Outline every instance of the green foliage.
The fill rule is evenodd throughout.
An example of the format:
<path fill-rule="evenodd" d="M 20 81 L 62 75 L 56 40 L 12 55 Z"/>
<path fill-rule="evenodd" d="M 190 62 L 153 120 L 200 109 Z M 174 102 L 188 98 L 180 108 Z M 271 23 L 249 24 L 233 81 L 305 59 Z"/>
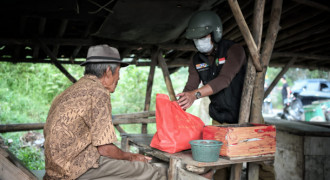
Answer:
<path fill-rule="evenodd" d="M 29 123 L 45 122 L 52 100 L 59 94 L 72 84 L 55 66 L 48 64 L 21 64 L 1 63 L 0 66 L 0 124 Z M 112 109 L 112 114 L 118 114 L 140 112 L 144 110 L 144 106 L 147 82 L 149 74 L 149 67 L 143 67 L 130 66 L 121 69 L 120 79 L 116 91 L 111 95 Z M 20 137 L 25 133 L 20 132 L 16 133 L 5 133 L 1 135 L 6 139 L 13 139 L 14 142 L 10 144 L 10 150 L 28 167 L 33 170 L 44 169 L 44 157 L 40 150 L 33 147 L 29 147 L 21 148 Z M 152 96 L 150 110 L 155 110 L 155 101 L 157 92 L 168 94 L 161 69 L 156 68 L 152 92 Z M 187 68 L 182 68 L 177 72 L 172 74 L 171 77 L 175 92 L 177 93 L 181 92 L 187 79 Z M 78 80 L 83 74 L 83 68 L 79 66 L 67 65 L 64 67 Z M 130 133 L 141 133 L 141 125 L 122 125 L 123 129 Z M 152 134 L 156 132 L 156 124 L 148 124 L 148 133 Z M 187 111 L 196 115 L 197 111 L 195 105 Z M 119 132 L 117 136 L 120 141 Z"/>
<path fill-rule="evenodd" d="M 0 124 L 31 123 L 45 122 L 49 108 L 53 98 L 60 93 L 66 88 L 72 84 L 55 66 L 47 64 L 22 64 L 0 63 L 0 75 L 1 79 L 0 84 Z M 13 139 L 13 143 L 10 144 L 10 149 L 25 165 L 31 169 L 44 169 L 44 159 L 43 154 L 39 149 L 32 147 L 21 148 L 20 139 L 23 133 L 6 133 L 1 135 L 6 139 Z M 79 66 L 69 66 L 64 67 L 75 77 L 80 77 L 83 71 Z"/>

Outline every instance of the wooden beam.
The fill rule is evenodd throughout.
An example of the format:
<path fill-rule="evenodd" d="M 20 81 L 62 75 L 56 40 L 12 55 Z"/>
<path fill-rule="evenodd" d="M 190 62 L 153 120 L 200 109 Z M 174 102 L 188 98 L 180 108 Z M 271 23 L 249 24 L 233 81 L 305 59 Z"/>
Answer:
<path fill-rule="evenodd" d="M 44 63 L 48 64 L 46 63 L 54 63 L 51 60 L 47 59 L 34 58 L 24 59 L 14 60 L 14 58 L 4 58 L 0 57 L 0 62 L 14 62 L 15 60 L 15 63 L 40 63 L 44 64 Z M 74 64 L 78 65 L 84 62 L 85 61 L 69 61 L 69 58 L 68 60 L 64 61 L 66 60 L 58 60 L 58 63 L 63 64 Z"/>
<path fill-rule="evenodd" d="M 303 41 L 309 37 L 313 35 L 316 35 L 324 33 L 329 31 L 330 27 L 325 26 L 321 26 L 317 28 L 318 30 L 319 31 L 315 31 L 315 27 L 308 30 L 304 32 L 289 38 L 287 38 L 278 42 L 276 42 L 275 48 L 278 49 L 281 47 L 284 47 L 281 49 L 285 49 L 285 45 L 286 46 L 291 43 L 296 43 L 298 41 Z"/>
<path fill-rule="evenodd" d="M 6 58 L 0 57 L 0 62 L 25 63 L 52 63 L 52 61 L 47 58 L 45 59 L 39 59 L 41 58 L 36 59 L 32 58 L 26 59 L 20 59 L 16 60 L 13 58 Z M 186 59 L 191 59 L 189 58 L 185 59 L 181 58 L 178 58 L 174 59 L 170 62 L 169 62 L 167 66 L 170 67 L 185 67 L 189 66 L 189 61 Z M 69 61 L 71 60 L 67 58 L 63 58 L 67 60 L 58 60 L 57 62 L 61 64 L 73 64 L 78 65 L 84 62 L 85 61 Z M 151 62 L 141 62 L 137 61 L 135 62 L 129 62 L 130 65 L 143 66 L 150 66 Z"/>
<path fill-rule="evenodd" d="M 0 133 L 11 132 L 24 131 L 35 130 L 39 130 L 44 128 L 45 123 L 32 123 L 28 124 L 4 124 L 6 125 L 1 124 L 0 127 Z M 138 118 L 134 119 L 114 119 L 113 122 L 114 126 L 115 126 L 123 124 L 131 124 L 150 123 L 156 123 L 155 118 Z"/>
<path fill-rule="evenodd" d="M 325 11 L 330 12 L 330 7 L 320 3 L 314 1 L 308 0 L 292 0 L 298 3 L 306 5 L 317 9 Z"/>
<path fill-rule="evenodd" d="M 242 13 L 239 6 L 238 2 L 235 0 L 228 0 L 228 2 L 230 6 L 237 23 L 239 27 L 246 42 L 253 61 L 253 63 L 257 71 L 262 71 L 262 67 L 260 61 L 260 55 L 258 52 L 257 47 L 254 41 L 251 33 L 249 29 Z"/>
<path fill-rule="evenodd" d="M 287 30 L 284 31 L 280 31 L 277 38 L 277 41 L 283 40 L 291 37 L 297 34 L 305 31 L 311 28 L 315 29 L 315 26 L 319 25 L 325 22 L 327 20 L 325 19 L 312 19 L 312 21 L 306 22 L 304 23 L 300 26 L 296 26 Z"/>
<path fill-rule="evenodd" d="M 73 83 L 77 82 L 76 81 L 76 80 L 62 65 L 58 62 L 56 57 L 46 45 L 44 42 L 40 41 L 40 45 L 43 50 L 51 59 L 51 60 L 58 69 Z"/>
<path fill-rule="evenodd" d="M 253 85 L 255 80 L 256 72 L 255 66 L 253 64 L 251 56 L 249 56 L 247 66 L 246 74 L 244 80 L 244 84 L 242 92 L 242 96 L 241 100 L 239 116 L 239 124 L 246 123 L 249 121 L 250 114 L 251 108 L 251 104 L 253 92 Z M 262 34 L 263 28 L 265 4 L 265 0 L 256 0 L 254 6 L 254 11 L 252 23 L 252 33 L 254 39 L 253 39 L 257 47 L 258 54 L 260 50 Z M 238 164 L 234 166 L 233 166 L 231 170 L 231 179 L 240 179 L 240 175 L 237 171 L 241 172 L 242 168 L 242 164 Z M 259 172 L 259 169 L 253 169 L 258 172 Z M 237 172 L 232 172 L 232 171 L 236 171 Z M 250 167 L 249 170 L 250 172 Z"/>
<path fill-rule="evenodd" d="M 89 23 L 83 35 L 83 38 L 87 38 L 89 34 L 94 23 L 93 22 L 93 21 Z M 82 47 L 81 45 L 80 45 L 76 47 L 73 52 L 71 58 L 72 59 L 74 60 L 78 54 L 80 50 Z"/>
<path fill-rule="evenodd" d="M 283 20 L 282 18 L 281 27 L 282 30 L 286 30 L 304 22 L 307 20 L 311 19 L 315 17 L 315 18 L 321 14 L 322 12 L 309 11 L 305 11 L 303 16 L 300 16 L 295 13 L 292 13 L 291 16 L 286 16 Z M 291 11 L 294 12 L 296 11 Z"/>
<path fill-rule="evenodd" d="M 164 78 L 169 95 L 171 101 L 176 101 L 176 98 L 172 83 L 170 77 L 170 76 L 167 65 L 164 58 L 163 59 L 163 55 L 162 51 L 159 51 L 158 58 L 158 63 L 162 70 Z"/>
<path fill-rule="evenodd" d="M 253 64 L 251 56 L 249 56 L 248 60 L 246 73 L 244 81 L 244 84 L 242 92 L 242 96 L 241 100 L 239 116 L 239 123 L 247 123 L 249 120 L 250 115 L 251 105 L 253 90 L 253 86 L 255 79 L 256 74 L 256 70 Z M 262 33 L 263 27 L 263 21 L 265 5 L 265 0 L 256 0 L 255 2 L 254 9 L 254 13 L 252 25 L 252 30 L 253 36 L 257 46 L 258 51 L 260 50 Z"/>
<path fill-rule="evenodd" d="M 115 124 L 117 125 L 114 125 L 116 129 L 117 129 L 119 133 L 126 133 L 126 132 L 119 124 Z"/>
<path fill-rule="evenodd" d="M 28 172 L 31 174 L 26 174 L 26 173 L 16 166 L 8 159 L 1 154 L 0 155 L 0 179 L 5 179 L 3 180 L 10 179 L 16 179 L 33 180 L 37 180 L 37 177 L 32 174 L 34 173 Z"/>
<path fill-rule="evenodd" d="M 297 57 L 293 57 L 285 66 L 276 77 L 269 86 L 266 90 L 264 94 L 264 98 L 262 99 L 265 99 L 270 93 L 276 85 L 281 78 L 288 70 L 294 63 L 297 59 Z"/>
<path fill-rule="evenodd" d="M 46 18 L 42 17 L 42 19 L 41 17 L 39 21 L 38 32 L 38 36 L 42 36 L 44 33 L 46 22 Z M 39 54 L 39 50 L 40 48 L 38 44 L 34 46 L 33 51 L 33 58 L 38 58 Z"/>
<path fill-rule="evenodd" d="M 275 52 L 272 54 L 272 58 L 287 57 L 294 57 L 307 59 L 322 60 L 322 61 L 325 60 L 325 61 L 330 60 L 330 56 L 324 56 L 312 54 L 303 53 L 299 53 L 283 52 Z"/>
<path fill-rule="evenodd" d="M 297 46 L 294 46 L 294 45 L 287 48 L 286 51 L 295 52 L 293 53 L 302 52 L 311 52 L 310 49 L 322 49 L 330 44 L 330 40 L 324 40 L 329 38 L 327 37 L 330 37 L 330 34 L 327 34 L 323 36 L 311 37 L 310 39 L 306 39 L 306 42 L 304 42 L 298 43 L 297 41 Z M 326 51 L 324 50 L 324 52 L 328 52 Z"/>
<path fill-rule="evenodd" d="M 233 29 L 237 27 L 237 22 L 236 24 L 235 19 L 231 19 L 233 20 L 229 20 L 231 21 L 227 23 L 228 25 L 227 27 L 226 25 L 223 31 L 223 36 L 227 36 L 227 34 L 233 30 Z M 247 8 L 246 8 L 251 2 L 251 0 L 247 0 L 242 2 L 241 9 L 243 10 L 243 14 L 247 14 L 249 17 L 253 12 L 251 11 Z M 233 16 L 232 12 L 227 18 L 228 20 L 232 18 Z M 223 25 L 225 22 L 224 20 Z"/>
<path fill-rule="evenodd" d="M 62 38 L 64 34 L 67 27 L 68 21 L 68 19 L 63 19 L 65 20 L 62 20 L 57 36 L 57 38 Z M 54 45 L 53 49 L 53 53 L 55 57 L 57 57 L 59 48 L 60 46 L 61 45 L 57 44 L 55 45 Z"/>
<path fill-rule="evenodd" d="M 112 119 L 114 125 L 126 124 L 145 123 L 154 123 L 156 119 L 147 119 L 147 118 L 156 116 L 155 115 L 155 111 L 147 111 L 145 112 L 132 113 L 124 114 L 113 115 Z M 31 123 L 27 124 L 9 124 L 1 125 L 0 123 L 0 133 L 8 132 L 21 131 L 36 130 L 43 129 L 45 123 Z"/>
<path fill-rule="evenodd" d="M 128 119 L 143 118 L 154 117 L 155 115 L 155 111 L 147 111 L 143 112 L 131 113 L 123 114 L 113 115 L 112 119 L 115 120 L 120 119 L 118 120 L 123 119 Z"/>
<path fill-rule="evenodd" d="M 129 47 L 134 49 L 138 49 L 142 48 L 147 49 L 151 49 L 152 45 L 147 44 L 125 43 L 119 42 L 117 41 L 103 40 L 91 38 L 41 38 L 37 39 L 31 38 L 6 38 L 0 37 L 0 44 L 3 45 L 27 45 L 25 46 L 37 45 L 39 44 L 39 40 L 43 41 L 45 44 L 50 45 L 54 45 L 59 44 L 62 46 L 90 46 L 100 44 L 110 44 L 115 47 Z M 193 44 L 176 44 L 169 43 L 165 44 L 159 44 L 159 48 L 165 50 L 191 51 L 197 52 L 197 50 L 194 46 Z"/>
<path fill-rule="evenodd" d="M 263 68 L 262 72 L 257 72 L 254 88 L 251 113 L 250 122 L 253 123 L 263 123 L 262 110 L 264 87 L 265 76 L 268 64 L 271 57 L 278 32 L 280 27 L 279 24 L 281 16 L 282 5 L 283 1 L 281 0 L 273 0 L 272 4 L 272 8 L 271 12 L 270 21 L 267 32 L 262 51 L 262 58 L 261 60 L 264 67 Z"/>
<path fill-rule="evenodd" d="M 158 50 L 154 50 L 151 57 L 151 63 L 150 67 L 149 74 L 147 82 L 146 94 L 145 101 L 144 111 L 149 111 L 150 109 L 150 105 L 152 92 L 152 88 L 154 79 L 155 69 L 157 62 Z M 147 134 L 147 124 L 142 124 L 142 134 Z"/>

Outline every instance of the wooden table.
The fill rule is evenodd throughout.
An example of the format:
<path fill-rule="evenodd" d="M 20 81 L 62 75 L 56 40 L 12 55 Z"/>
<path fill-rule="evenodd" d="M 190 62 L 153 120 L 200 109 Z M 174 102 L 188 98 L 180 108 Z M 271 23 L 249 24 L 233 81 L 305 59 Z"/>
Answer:
<path fill-rule="evenodd" d="M 245 157 L 233 158 L 229 159 L 225 157 L 220 157 L 218 161 L 214 162 L 203 162 L 193 161 L 192 154 L 191 150 L 188 150 L 172 154 L 150 147 L 149 145 L 153 135 L 141 134 L 122 134 L 122 144 L 130 145 L 134 145 L 138 147 L 140 151 L 149 156 L 154 157 L 169 163 L 168 179 L 171 180 L 183 179 L 183 177 L 186 179 L 200 179 L 201 176 L 197 176 L 196 172 L 200 172 L 204 170 L 211 169 L 220 169 L 226 167 L 234 167 L 233 165 L 239 164 L 247 162 L 256 162 L 263 161 L 274 160 L 274 154 L 270 155 L 258 156 Z M 237 179 L 237 176 L 233 175 L 233 170 L 231 174 L 231 179 Z"/>

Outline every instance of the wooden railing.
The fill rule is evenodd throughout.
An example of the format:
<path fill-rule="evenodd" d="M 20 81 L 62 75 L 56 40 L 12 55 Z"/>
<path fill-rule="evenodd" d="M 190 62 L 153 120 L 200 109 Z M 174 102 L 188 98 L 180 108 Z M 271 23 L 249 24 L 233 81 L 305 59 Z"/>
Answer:
<path fill-rule="evenodd" d="M 112 120 L 114 125 L 120 133 L 127 133 L 119 126 L 122 124 L 143 124 L 154 123 L 156 122 L 154 117 L 155 115 L 155 111 L 147 111 L 143 112 L 125 114 L 112 115 Z M 36 130 L 40 130 L 44 128 L 45 123 L 28 123 L 24 124 L 1 124 L 0 127 L 0 133 L 10 132 L 23 131 Z"/>

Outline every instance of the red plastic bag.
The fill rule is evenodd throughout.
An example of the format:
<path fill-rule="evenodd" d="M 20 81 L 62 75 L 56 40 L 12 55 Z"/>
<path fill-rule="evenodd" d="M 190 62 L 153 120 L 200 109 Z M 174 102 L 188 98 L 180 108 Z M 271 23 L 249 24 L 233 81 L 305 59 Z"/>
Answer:
<path fill-rule="evenodd" d="M 166 94 L 157 94 L 156 99 L 156 121 L 157 131 L 153 137 L 150 146 L 169 153 L 174 153 L 192 148 L 191 147 L 188 141 L 193 140 L 202 139 L 202 134 L 204 123 L 200 118 L 186 112 L 180 107 L 176 101 L 171 102 Z"/>

